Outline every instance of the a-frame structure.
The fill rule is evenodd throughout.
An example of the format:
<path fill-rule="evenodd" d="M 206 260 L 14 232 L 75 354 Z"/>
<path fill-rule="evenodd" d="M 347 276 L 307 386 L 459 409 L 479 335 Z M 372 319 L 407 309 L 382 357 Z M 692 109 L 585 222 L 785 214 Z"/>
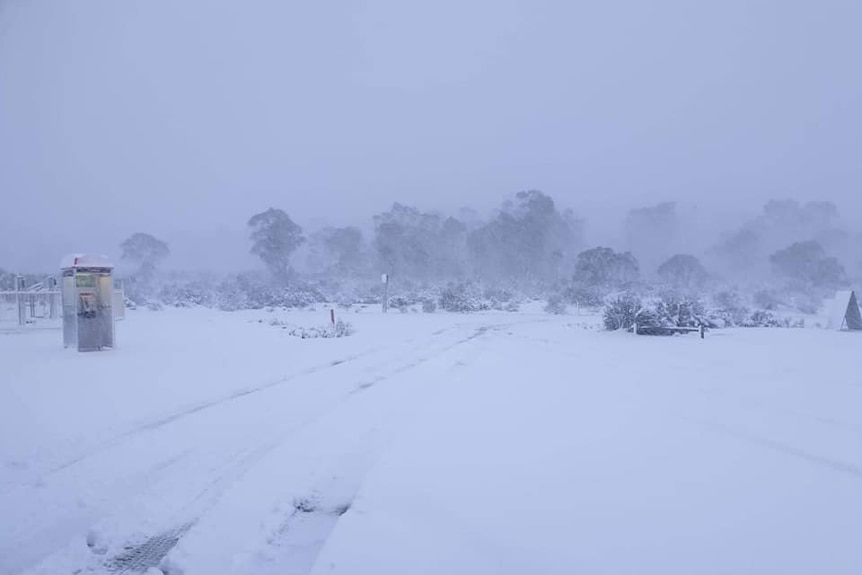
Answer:
<path fill-rule="evenodd" d="M 839 330 L 862 331 L 862 317 L 855 292 L 851 291 L 842 291 L 837 293 L 829 310 L 829 314 L 827 326 L 828 329 Z"/>

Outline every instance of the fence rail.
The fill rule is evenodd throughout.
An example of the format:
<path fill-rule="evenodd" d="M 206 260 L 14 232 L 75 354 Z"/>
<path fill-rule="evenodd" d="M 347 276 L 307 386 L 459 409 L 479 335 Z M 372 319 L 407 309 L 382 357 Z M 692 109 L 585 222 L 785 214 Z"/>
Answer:
<path fill-rule="evenodd" d="M 0 291 L 0 326 L 59 328 L 62 323 L 62 292 L 58 290 L 46 290 L 30 291 Z M 125 298 L 123 288 L 114 289 L 114 296 L 112 304 L 114 319 L 118 320 L 125 318 Z"/>

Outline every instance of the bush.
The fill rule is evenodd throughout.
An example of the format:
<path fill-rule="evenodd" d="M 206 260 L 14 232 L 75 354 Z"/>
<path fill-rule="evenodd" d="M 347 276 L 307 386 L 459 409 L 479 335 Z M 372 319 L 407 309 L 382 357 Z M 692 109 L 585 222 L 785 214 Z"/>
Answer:
<path fill-rule="evenodd" d="M 440 307 L 448 312 L 467 313 L 490 309 L 490 306 L 481 301 L 476 295 L 470 285 L 462 283 L 458 284 L 450 284 L 440 292 Z"/>
<path fill-rule="evenodd" d="M 194 282 L 186 285 L 171 284 L 162 287 L 159 292 L 158 298 L 163 304 L 175 307 L 186 307 L 207 306 L 212 304 L 213 298 L 212 290 L 205 285 L 198 282 Z"/>
<path fill-rule="evenodd" d="M 708 320 L 703 306 L 697 298 L 666 291 L 656 300 L 645 306 L 637 296 L 626 294 L 615 299 L 606 307 L 604 319 L 606 329 L 631 329 L 635 324 L 639 335 L 672 335 L 676 333 L 675 328 L 715 327 Z"/>
<path fill-rule="evenodd" d="M 598 287 L 575 283 L 566 289 L 563 293 L 563 295 L 569 304 L 578 305 L 583 308 L 597 308 L 603 305 L 604 295 Z"/>
<path fill-rule="evenodd" d="M 751 314 L 751 316 L 745 320 L 742 324 L 743 327 L 779 327 L 782 325 L 779 321 L 771 312 L 763 310 L 758 310 Z"/>
<path fill-rule="evenodd" d="M 389 298 L 389 308 L 398 310 L 402 313 L 406 313 L 410 307 L 415 301 L 411 298 L 403 296 L 397 296 Z"/>
<path fill-rule="evenodd" d="M 271 307 L 290 308 L 302 308 L 318 303 L 324 303 L 328 298 L 317 289 L 307 283 L 297 283 L 287 286 L 280 286 L 251 275 L 240 274 L 229 278 L 219 284 L 214 300 L 217 306 L 222 310 L 231 311 L 242 309 L 263 309 Z"/>
<path fill-rule="evenodd" d="M 767 310 L 759 310 L 754 312 L 742 323 L 742 327 L 755 328 L 761 327 L 776 328 L 800 328 L 804 327 L 804 320 L 793 321 L 789 318 L 778 318 L 771 312 Z"/>
<path fill-rule="evenodd" d="M 709 321 L 716 327 L 732 327 L 741 325 L 746 319 L 750 313 L 749 309 L 745 306 L 741 297 L 736 291 L 723 291 L 713 295 L 713 301 L 716 306 L 709 314 Z"/>
<path fill-rule="evenodd" d="M 520 309 L 520 305 L 519 303 L 515 301 L 510 301 L 512 302 L 508 302 L 504 307 L 503 310 L 507 312 L 518 312 Z"/>
<path fill-rule="evenodd" d="M 485 288 L 483 294 L 484 298 L 493 302 L 509 302 L 515 299 L 514 293 L 510 290 L 503 288 L 495 287 Z"/>
<path fill-rule="evenodd" d="M 566 302 L 562 296 L 558 294 L 556 294 L 549 297 L 546 305 L 543 310 L 550 314 L 559 315 L 564 315 L 567 311 L 567 306 Z"/>
<path fill-rule="evenodd" d="M 356 333 L 351 323 L 340 320 L 333 326 L 332 324 L 322 327 L 311 327 L 313 328 L 298 327 L 290 331 L 289 335 L 303 339 L 326 338 L 338 338 L 347 337 Z"/>
<path fill-rule="evenodd" d="M 437 308 L 437 304 L 435 300 L 429 298 L 422 301 L 422 311 L 425 313 L 432 313 L 436 312 Z"/>
<path fill-rule="evenodd" d="M 665 291 L 655 305 L 654 311 L 659 324 L 665 327 L 697 327 L 707 323 L 705 309 L 701 301 L 695 297 Z"/>
<path fill-rule="evenodd" d="M 642 303 L 639 297 L 633 294 L 623 294 L 610 301 L 605 308 L 603 315 L 603 321 L 605 329 L 612 331 L 623 329 L 627 330 L 632 328 L 638 319 L 638 315 L 642 310 Z"/>

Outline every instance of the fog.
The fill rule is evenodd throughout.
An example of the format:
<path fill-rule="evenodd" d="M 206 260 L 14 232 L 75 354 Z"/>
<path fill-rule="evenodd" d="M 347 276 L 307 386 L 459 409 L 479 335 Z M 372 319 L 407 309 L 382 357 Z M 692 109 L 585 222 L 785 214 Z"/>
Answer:
<path fill-rule="evenodd" d="M 166 268 L 237 270 L 261 265 L 249 254 L 247 221 L 270 206 L 282 209 L 308 233 L 326 225 L 372 227 L 372 216 L 400 203 L 449 215 L 467 205 L 486 217 L 520 190 L 538 189 L 585 220 L 585 246 L 607 244 L 628 249 L 624 224 L 629 210 L 672 201 L 687 224 L 677 242 L 701 253 L 756 218 L 769 199 L 834 201 L 847 232 L 856 235 L 862 207 L 862 75 L 858 74 L 862 4 L 852 1 L 576 2 L 520 0 L 440 1 L 421 5 L 393 0 L 353 2 L 0 0 L 0 268 L 30 272 L 53 270 L 64 252 L 91 251 L 119 257 L 119 243 L 134 232 L 152 233 L 172 246 Z"/>

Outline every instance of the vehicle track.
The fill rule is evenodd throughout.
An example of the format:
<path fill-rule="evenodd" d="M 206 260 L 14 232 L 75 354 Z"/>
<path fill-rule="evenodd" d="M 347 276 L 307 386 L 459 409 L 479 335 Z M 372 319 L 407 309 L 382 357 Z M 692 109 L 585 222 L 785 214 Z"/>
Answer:
<path fill-rule="evenodd" d="M 392 350 L 381 360 L 364 367 L 364 371 L 380 374 L 368 380 L 356 382 L 356 373 L 363 368 L 358 362 L 375 355 L 376 351 L 310 368 L 281 380 L 234 393 L 229 396 L 139 426 L 54 470 L 35 485 L 21 485 L 0 496 L 0 507 L 4 497 L 25 497 L 54 507 L 59 515 L 78 512 L 81 505 L 75 491 L 95 492 L 97 504 L 83 504 L 93 526 L 115 515 L 118 509 L 126 511 L 136 506 L 127 502 L 140 500 L 139 510 L 146 516 L 149 501 L 176 490 L 171 481 L 178 476 L 178 468 L 166 475 L 154 471 L 169 465 L 191 470 L 188 477 L 210 477 L 204 485 L 199 484 L 194 496 L 188 495 L 192 485 L 185 485 L 186 504 L 166 498 L 169 513 L 159 508 L 152 513 L 170 516 L 170 525 L 162 525 L 162 532 L 193 522 L 222 490 L 288 437 L 313 424 L 344 403 L 352 400 L 357 389 L 365 389 L 411 370 L 465 343 L 480 337 L 497 326 L 483 326 L 456 340 L 440 342 L 435 335 L 418 343 L 406 342 L 407 351 Z M 20 520 L 5 537 L 8 544 L 14 545 L 24 537 L 42 554 L 52 551 L 37 543 L 41 532 L 52 527 L 41 525 L 38 517 L 7 518 L 3 522 Z M 289 405 L 302 399 L 302 391 L 315 382 L 327 383 L 317 403 L 293 418 L 286 418 L 283 412 L 273 409 L 274 405 Z M 215 423 L 220 426 L 245 420 L 254 422 L 237 428 L 235 437 L 210 436 L 200 432 Z M 153 457 L 138 460 L 128 455 L 143 446 L 142 452 L 152 452 L 153 445 L 165 447 Z M 120 462 L 107 476 L 102 472 L 109 460 Z M 329 369 L 348 371 L 333 378 Z M 156 525 L 164 523 L 155 517 L 144 521 Z M 299 387 L 281 385 L 289 381 L 301 383 Z M 278 395 L 267 395 L 266 400 L 259 393 L 267 390 Z M 226 410 L 224 416 L 216 417 L 216 409 Z M 82 478 L 89 478 L 92 484 L 81 485 Z M 320 382 L 319 378 L 325 374 L 328 380 Z"/>

